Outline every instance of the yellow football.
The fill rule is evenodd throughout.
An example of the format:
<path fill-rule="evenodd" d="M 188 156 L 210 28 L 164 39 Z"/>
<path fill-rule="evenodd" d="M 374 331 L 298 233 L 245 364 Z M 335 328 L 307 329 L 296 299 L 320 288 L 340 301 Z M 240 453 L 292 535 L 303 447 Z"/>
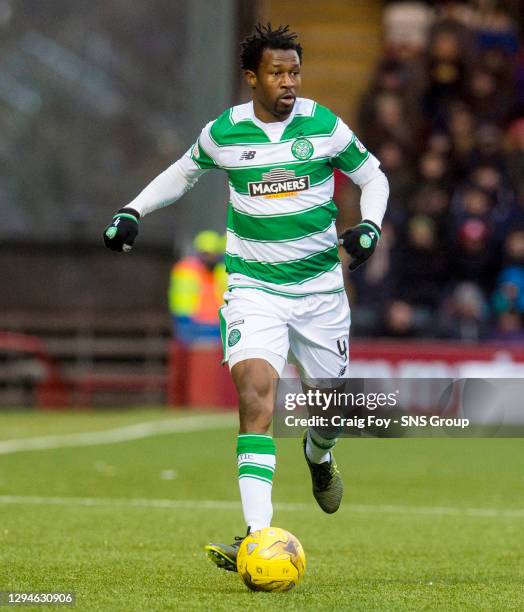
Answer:
<path fill-rule="evenodd" d="M 243 541 L 239 549 L 237 557 L 237 566 L 238 572 L 248 588 L 255 591 L 286 591 L 292 589 L 301 579 L 305 572 L 306 562 L 304 550 L 298 538 L 286 530 L 276 527 L 267 527 L 249 534 Z"/>

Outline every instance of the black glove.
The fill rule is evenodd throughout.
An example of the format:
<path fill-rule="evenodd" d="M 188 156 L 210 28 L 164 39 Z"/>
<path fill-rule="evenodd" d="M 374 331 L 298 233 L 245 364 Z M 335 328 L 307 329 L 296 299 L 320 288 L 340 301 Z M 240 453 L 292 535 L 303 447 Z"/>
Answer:
<path fill-rule="evenodd" d="M 130 208 L 121 208 L 115 215 L 111 224 L 104 229 L 103 236 L 106 247 L 114 251 L 123 252 L 127 252 L 131 250 L 138 233 L 138 229 L 140 214 L 136 211 Z"/>
<path fill-rule="evenodd" d="M 381 230 L 376 224 L 371 221 L 364 219 L 361 223 L 356 226 L 345 231 L 339 238 L 339 242 L 350 256 L 352 260 L 349 266 L 349 270 L 352 271 L 356 269 L 368 259 L 373 253 L 377 245 L 381 234 Z"/>

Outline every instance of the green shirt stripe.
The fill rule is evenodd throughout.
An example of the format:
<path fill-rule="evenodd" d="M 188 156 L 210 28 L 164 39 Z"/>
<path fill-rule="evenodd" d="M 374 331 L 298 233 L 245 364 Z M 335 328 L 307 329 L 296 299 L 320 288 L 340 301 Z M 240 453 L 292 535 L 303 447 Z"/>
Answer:
<path fill-rule="evenodd" d="M 327 158 L 305 162 L 280 163 L 256 167 L 234 168 L 226 168 L 230 183 L 238 194 L 249 195 L 249 182 L 259 182 L 264 181 L 263 174 L 278 169 L 293 171 L 296 178 L 305 176 L 309 176 L 309 182 L 310 188 L 314 186 L 322 183 L 332 177 L 333 173 L 333 168 Z"/>
<path fill-rule="evenodd" d="M 227 346 L 226 342 L 227 330 L 227 323 L 224 316 L 222 312 L 224 305 L 218 309 L 219 323 L 220 335 L 221 339 L 224 358 L 224 362 L 227 358 Z"/>
<path fill-rule="evenodd" d="M 217 118 L 213 123 L 210 129 L 210 137 L 217 146 L 224 146 L 237 145 L 240 143 L 269 143 L 271 142 L 266 133 L 251 121 L 241 121 L 234 123 L 231 116 L 230 108 Z"/>
<path fill-rule="evenodd" d="M 191 150 L 191 159 L 202 169 L 213 169 L 219 167 L 213 159 L 209 156 L 201 145 L 198 140 Z"/>
<path fill-rule="evenodd" d="M 290 140 L 299 137 L 316 137 L 320 136 L 329 137 L 334 133 L 339 121 L 338 117 L 330 110 L 318 104 L 315 104 L 312 117 L 308 116 L 296 115 L 290 124 L 286 127 L 282 136 L 281 141 Z"/>
<path fill-rule="evenodd" d="M 369 153 L 366 149 L 360 150 L 357 145 L 357 139 L 354 137 L 347 147 L 331 159 L 331 162 L 334 167 L 346 172 L 354 172 L 368 159 Z"/>
<path fill-rule="evenodd" d="M 265 132 L 250 119 L 243 119 L 235 123 L 232 117 L 232 109 L 228 109 L 217 118 L 210 128 L 210 136 L 215 145 L 219 147 L 230 146 L 241 146 L 251 144 L 273 145 Z M 279 142 L 288 142 L 300 137 L 329 137 L 334 133 L 339 121 L 338 117 L 327 108 L 315 103 L 312 116 L 297 114 L 285 129 Z"/>
<path fill-rule="evenodd" d="M 263 282 L 268 282 L 280 285 L 286 285 L 299 284 L 316 277 L 331 270 L 339 264 L 338 249 L 336 245 L 323 251 L 311 255 L 303 259 L 280 262 L 264 262 L 247 260 L 239 256 L 226 253 L 225 258 L 227 273 L 238 273 Z"/>
<path fill-rule="evenodd" d="M 309 210 L 302 212 L 272 216 L 253 216 L 234 209 L 231 202 L 228 207 L 227 222 L 227 229 L 241 238 L 249 240 L 259 240 L 265 242 L 277 242 L 295 240 L 324 231 L 330 226 L 337 215 L 338 211 L 333 199 L 326 203 Z"/>
<path fill-rule="evenodd" d="M 323 291 L 318 291 L 310 293 L 299 293 L 301 294 L 280 291 L 274 290 L 267 287 L 254 285 L 248 285 L 232 284 L 229 286 L 229 290 L 238 289 L 251 289 L 263 291 L 274 295 L 278 295 L 283 297 L 294 298 L 299 298 L 307 296 L 323 294 L 328 294 L 339 293 L 346 290 L 342 287 L 333 290 Z"/>

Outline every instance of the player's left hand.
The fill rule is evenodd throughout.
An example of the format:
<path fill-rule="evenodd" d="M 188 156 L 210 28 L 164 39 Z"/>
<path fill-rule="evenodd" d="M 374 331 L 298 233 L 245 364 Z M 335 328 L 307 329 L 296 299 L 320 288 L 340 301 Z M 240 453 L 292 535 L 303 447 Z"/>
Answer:
<path fill-rule="evenodd" d="M 365 219 L 356 226 L 345 231 L 339 238 L 339 244 L 343 246 L 347 253 L 351 256 L 352 260 L 349 266 L 349 270 L 352 271 L 356 269 L 368 259 L 373 253 L 378 243 L 381 234 L 381 230 L 376 224 L 371 221 Z"/>
<path fill-rule="evenodd" d="M 114 251 L 121 252 L 129 252 L 132 248 L 138 233 L 138 227 L 140 215 L 136 210 L 126 207 L 119 210 L 115 215 L 112 222 L 104 229 L 103 236 L 104 242 L 106 247 Z"/>

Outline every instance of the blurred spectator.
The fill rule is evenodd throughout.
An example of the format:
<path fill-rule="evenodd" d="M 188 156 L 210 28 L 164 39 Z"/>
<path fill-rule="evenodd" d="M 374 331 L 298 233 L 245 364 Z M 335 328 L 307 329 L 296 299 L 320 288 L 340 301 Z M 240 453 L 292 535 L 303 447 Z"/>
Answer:
<path fill-rule="evenodd" d="M 456 102 L 449 107 L 446 117 L 447 119 L 447 128 L 450 136 L 452 148 L 452 158 L 456 168 L 457 176 L 464 176 L 471 161 L 471 157 L 476 143 L 475 131 L 476 125 L 475 119 L 468 106 L 461 102 Z"/>
<path fill-rule="evenodd" d="M 410 211 L 417 214 L 430 218 L 434 223 L 438 241 L 443 246 L 449 242 L 449 197 L 445 187 L 441 187 L 429 185 L 421 185 L 414 193 L 410 201 Z"/>
<path fill-rule="evenodd" d="M 493 296 L 493 303 L 494 309 L 497 314 L 508 312 L 513 312 L 524 313 L 524 268 L 513 266 L 503 270 L 500 275 L 497 282 L 497 287 Z"/>
<path fill-rule="evenodd" d="M 449 167 L 447 159 L 439 153 L 429 150 L 427 150 L 420 156 L 418 164 L 419 178 L 419 184 L 430 187 L 445 188 L 449 183 Z"/>
<path fill-rule="evenodd" d="M 398 93 L 380 92 L 374 98 L 367 122 L 361 125 L 362 136 L 368 147 L 372 150 L 377 150 L 384 141 L 395 140 L 406 152 L 413 152 L 416 146 L 417 124 L 416 118 L 408 118 L 404 101 Z"/>
<path fill-rule="evenodd" d="M 365 266 L 362 266 L 351 275 L 353 290 L 350 295 L 356 298 L 356 303 L 352 308 L 352 330 L 357 335 L 376 335 L 380 332 L 381 320 L 381 311 L 385 300 L 389 300 L 393 292 L 394 286 L 394 276 L 392 272 L 391 251 L 394 245 L 395 229 L 389 220 L 383 224 L 381 238 L 373 256 L 368 261 Z"/>
<path fill-rule="evenodd" d="M 524 117 L 513 122 L 510 126 L 507 133 L 508 168 L 510 177 L 513 185 L 521 202 L 524 202 Z"/>
<path fill-rule="evenodd" d="M 435 223 L 431 218 L 417 214 L 408 221 L 406 235 L 402 240 L 397 250 L 395 262 L 395 271 L 396 285 L 394 294 L 396 298 L 432 313 L 438 306 L 442 288 L 447 278 L 447 257 L 445 252 L 439 244 L 437 230 Z"/>
<path fill-rule="evenodd" d="M 429 217 L 439 224 L 448 220 L 449 197 L 445 188 L 426 184 L 418 188 L 415 192 L 411 200 L 410 209 L 412 212 L 421 214 Z"/>
<path fill-rule="evenodd" d="M 474 168 L 469 177 L 472 186 L 483 192 L 488 199 L 490 208 L 488 217 L 493 226 L 493 238 L 498 245 L 506 233 L 512 217 L 515 213 L 516 209 L 516 204 L 513 191 L 509 188 L 500 169 L 495 165 L 489 163 L 485 163 Z"/>
<path fill-rule="evenodd" d="M 524 269 L 524 223 L 520 222 L 507 236 L 505 241 L 503 257 L 504 256 L 503 264 L 506 266 L 519 266 Z"/>
<path fill-rule="evenodd" d="M 169 291 L 169 304 L 173 322 L 174 334 L 177 340 L 185 344 L 205 341 L 220 342 L 220 328 L 218 310 L 223 303 L 223 295 L 227 287 L 227 277 L 223 260 L 226 240 L 214 231 L 202 231 L 194 239 L 195 254 L 181 260 L 172 267 Z"/>
<path fill-rule="evenodd" d="M 431 318 L 430 314 L 420 309 L 415 309 L 408 303 L 401 300 L 396 300 L 387 304 L 383 320 L 383 326 L 378 334 L 398 338 L 411 338 L 427 336 L 431 325 Z"/>
<path fill-rule="evenodd" d="M 427 140 L 427 150 L 432 152 L 443 156 L 447 158 L 450 156 L 452 149 L 452 144 L 449 135 L 444 131 L 435 131 L 430 134 Z"/>
<path fill-rule="evenodd" d="M 439 336 L 443 338 L 470 341 L 478 341 L 487 337 L 489 329 L 489 308 L 486 300 L 481 290 L 475 283 L 464 282 L 457 285 L 449 297 L 444 300 L 439 315 Z"/>
<path fill-rule="evenodd" d="M 462 26 L 467 32 L 478 18 L 474 7 L 466 0 L 446 0 L 442 2 L 436 2 L 437 16 L 438 23 L 447 25 Z"/>
<path fill-rule="evenodd" d="M 501 125 L 508 117 L 513 105 L 513 100 L 509 92 L 505 91 L 500 88 L 495 75 L 485 67 L 482 64 L 473 69 L 469 77 L 468 86 L 465 92 L 464 98 L 476 118 L 478 122 L 488 122 Z"/>
<path fill-rule="evenodd" d="M 428 61 L 428 68 L 429 84 L 424 96 L 424 109 L 431 122 L 438 125 L 442 122 L 452 104 L 462 99 L 466 88 L 467 76 L 467 68 L 465 50 L 456 28 L 442 28 L 435 32 L 430 47 Z"/>
<path fill-rule="evenodd" d="M 435 16 L 434 10 L 425 2 L 417 1 L 404 1 L 392 3 L 384 9 L 383 20 L 385 44 L 389 54 L 396 56 L 404 60 L 422 53 L 426 50 L 428 44 L 430 30 L 434 22 Z"/>
<path fill-rule="evenodd" d="M 517 56 L 516 67 L 514 73 L 514 77 L 516 93 L 515 105 L 516 107 L 516 114 L 524 115 L 524 51 L 522 48 Z"/>
<path fill-rule="evenodd" d="M 524 314 L 524 226 L 513 230 L 507 236 L 504 244 L 503 261 L 504 266 L 498 276 L 494 293 L 492 299 L 494 311 L 498 315 L 510 311 Z"/>
<path fill-rule="evenodd" d="M 487 3 L 487 9 L 481 17 L 478 29 L 478 45 L 480 49 L 489 49 L 496 48 L 502 50 L 509 55 L 515 55 L 519 47 L 518 30 L 515 22 L 505 8 L 499 3 L 491 3 L 491 7 Z"/>
<path fill-rule="evenodd" d="M 389 198 L 389 206 L 393 210 L 401 210 L 405 208 L 410 193 L 413 189 L 415 178 L 415 174 L 411 168 L 411 161 L 399 143 L 394 140 L 386 140 L 377 149 L 377 155 L 381 162 L 381 166 L 387 177 L 389 182 L 390 193 Z"/>
<path fill-rule="evenodd" d="M 497 319 L 495 328 L 490 336 L 490 339 L 497 342 L 514 343 L 518 343 L 520 344 L 524 342 L 524 324 L 522 314 L 512 311 L 508 311 L 500 314 Z"/>
<path fill-rule="evenodd" d="M 503 132 L 499 127 L 493 124 L 483 124 L 478 126 L 475 136 L 475 143 L 470 155 L 469 166 L 472 167 L 482 164 L 490 164 L 496 166 L 500 172 L 505 171 L 507 163 L 505 157 L 503 149 Z"/>
<path fill-rule="evenodd" d="M 361 102 L 358 122 L 361 127 L 369 125 L 373 119 L 372 115 L 375 98 L 382 93 L 389 93 L 400 97 L 406 110 L 410 117 L 418 116 L 418 99 L 424 86 L 424 73 L 419 74 L 413 66 L 408 66 L 397 60 L 389 58 L 380 63 L 372 79 L 371 85 Z"/>
<path fill-rule="evenodd" d="M 491 239 L 490 230 L 487 222 L 478 217 L 470 217 L 465 219 L 463 223 L 459 225 L 453 237 L 455 242 L 451 250 L 451 259 L 453 263 L 450 278 L 453 282 L 468 281 L 476 284 L 487 294 L 492 290 L 496 269 L 497 258 L 491 247 Z"/>

